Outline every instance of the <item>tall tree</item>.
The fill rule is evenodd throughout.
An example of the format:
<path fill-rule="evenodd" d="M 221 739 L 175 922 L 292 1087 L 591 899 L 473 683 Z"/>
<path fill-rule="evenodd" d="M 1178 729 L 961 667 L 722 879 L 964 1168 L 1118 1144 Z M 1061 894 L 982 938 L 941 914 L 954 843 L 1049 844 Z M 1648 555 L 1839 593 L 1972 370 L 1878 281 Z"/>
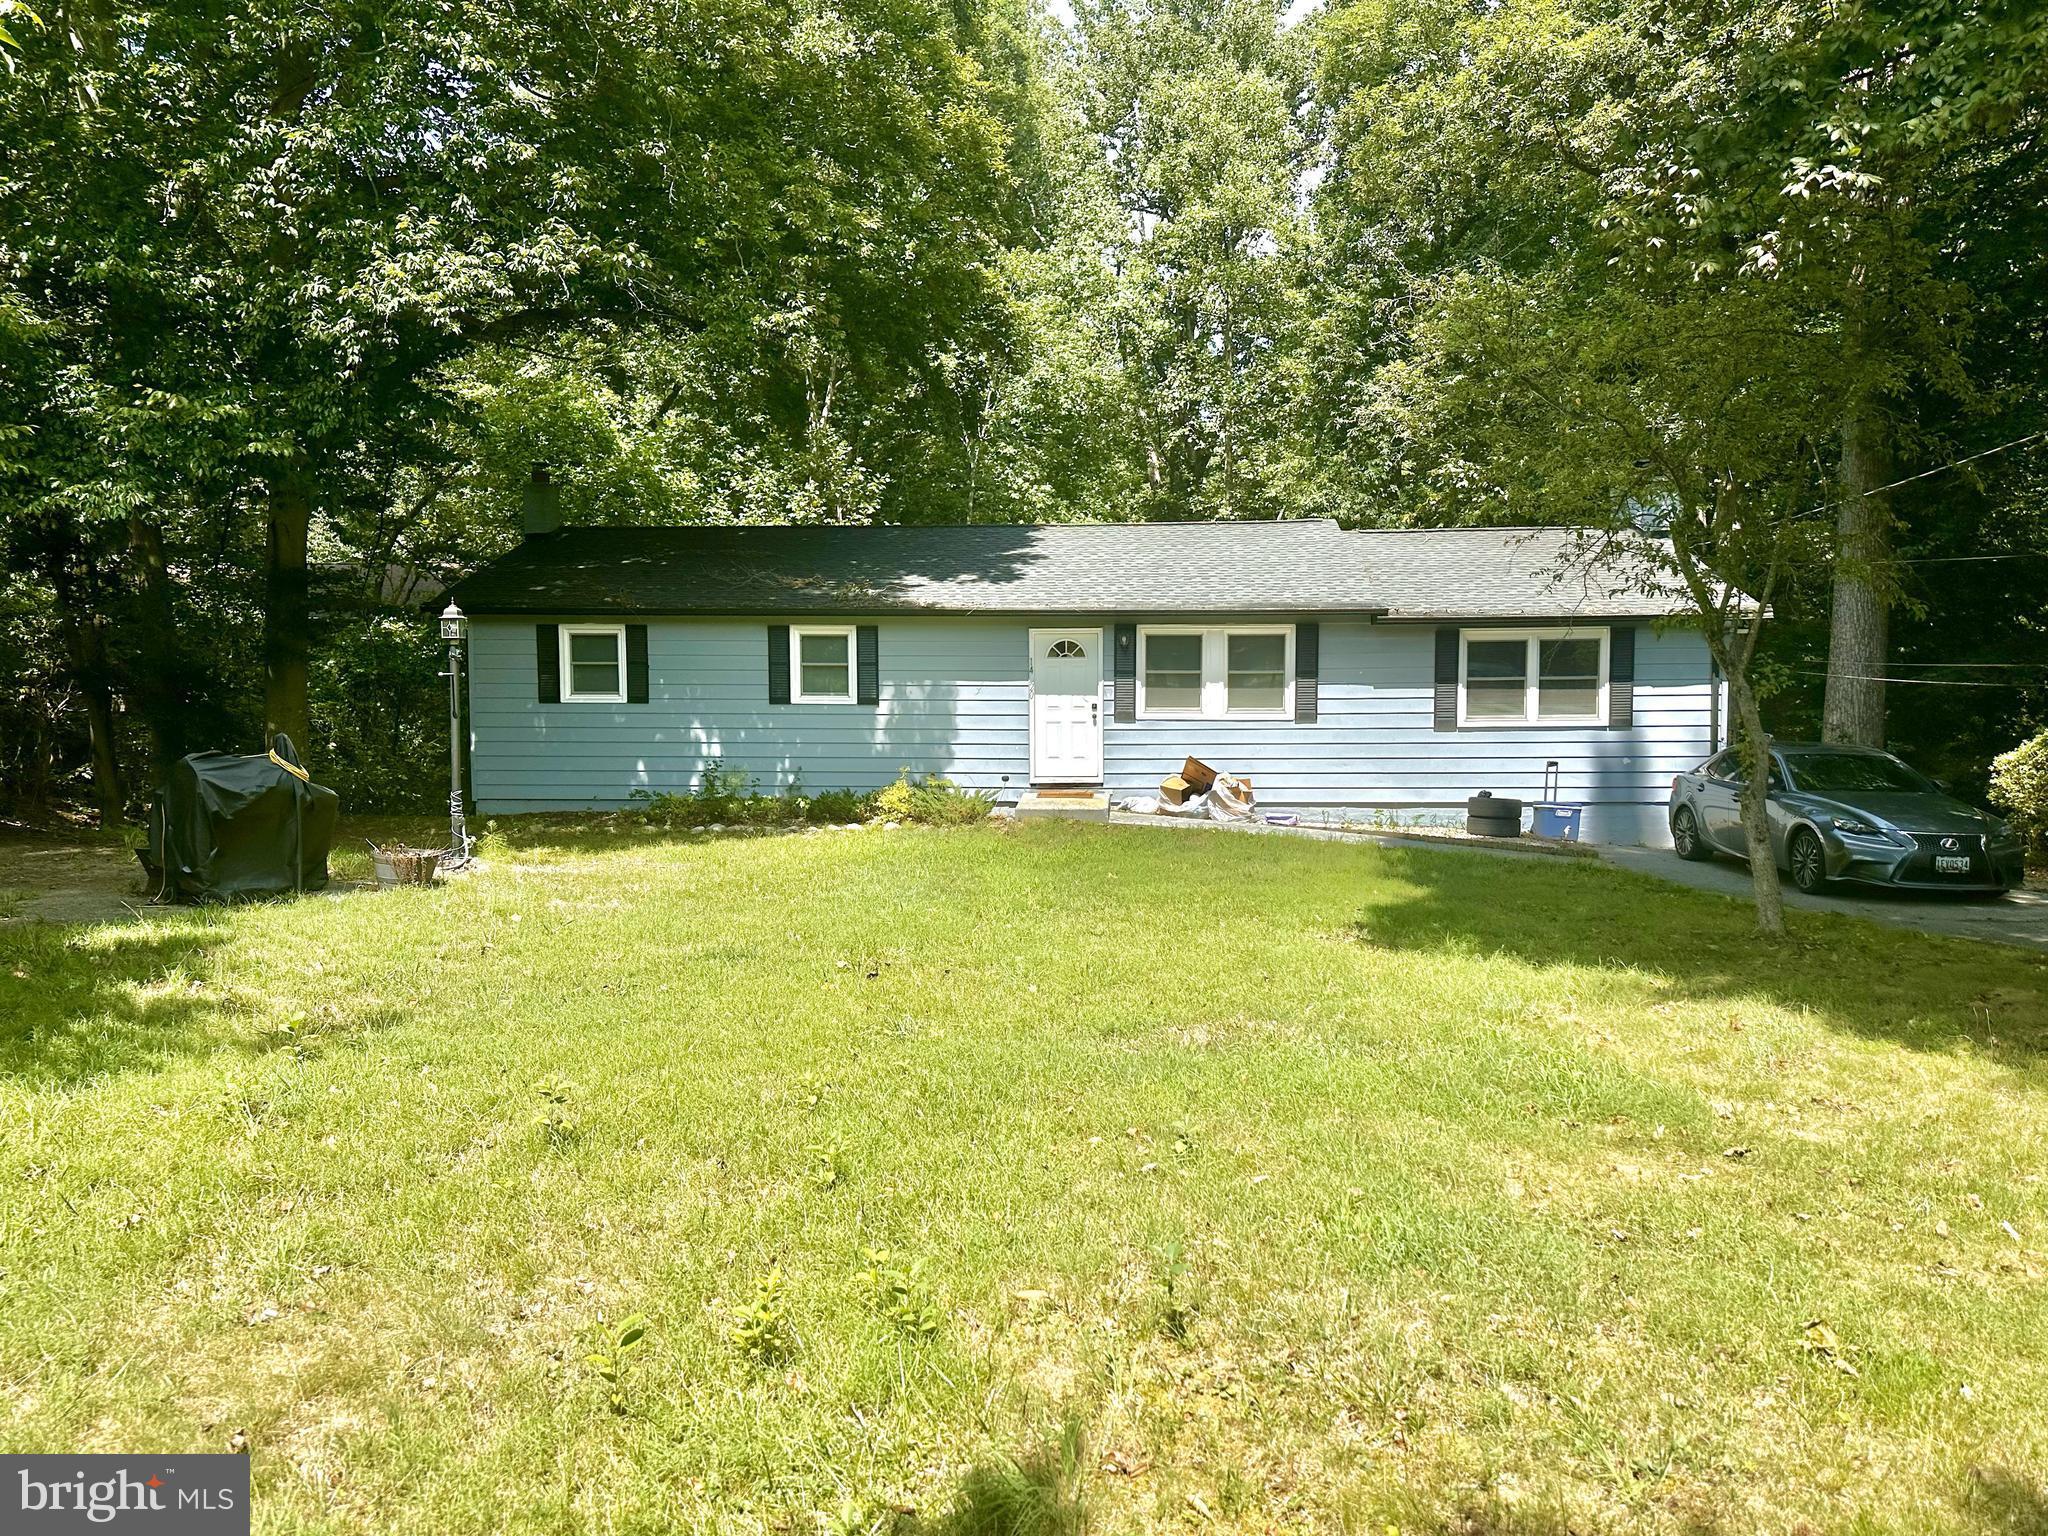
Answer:
<path fill-rule="evenodd" d="M 1077 8 L 1076 82 L 1083 120 L 1098 146 L 1120 227 L 1103 255 L 1117 278 L 1113 313 L 1118 360 L 1136 411 L 1145 488 L 1139 514 L 1158 517 L 1275 515 L 1289 510 L 1288 360 L 1302 318 L 1293 259 L 1300 241 L 1301 193 L 1309 164 L 1307 47 L 1300 32 L 1283 28 L 1277 0 L 1101 0 Z"/>
<path fill-rule="evenodd" d="M 1004 125 L 973 50 L 983 20 L 927 0 L 846 0 L 794 10 L 749 0 L 707 9 L 632 2 L 596 16 L 413 0 L 308 8 L 283 1 L 168 0 L 154 5 L 61 7 L 48 27 L 14 31 L 13 72 L 1 83 L 0 282 L 14 314 L 0 389 L 0 431 L 16 431 L 0 517 L 65 521 L 90 549 L 89 521 L 123 532 L 122 574 L 208 577 L 161 547 L 166 521 L 194 514 L 202 547 L 259 565 L 265 724 L 306 735 L 308 654 L 317 641 L 308 567 L 383 553 L 394 525 L 375 509 L 417 506 L 424 484 L 448 481 L 465 371 L 479 355 L 582 357 L 651 420 L 672 392 L 731 427 L 790 442 L 820 516 L 869 512 L 855 487 L 888 477 L 864 460 L 891 452 L 889 402 L 929 392 L 942 346 L 991 307 L 993 257 L 1009 214 Z M 158 593 L 144 607 L 152 625 L 178 613 Z"/>
<path fill-rule="evenodd" d="M 1617 22 L 1580 22 L 1543 3 L 1489 7 L 1364 4 L 1333 16 L 1324 36 L 1340 154 L 1324 193 L 1334 228 L 1399 272 L 1400 306 L 1371 313 L 1374 365 L 1360 402 L 1359 428 L 1418 511 L 1433 519 L 1508 517 L 1604 530 L 1585 558 L 1621 551 L 1640 581 L 1675 586 L 1729 687 L 1749 764 L 1741 803 L 1761 931 L 1783 931 L 1778 879 L 1764 815 L 1766 738 L 1754 666 L 1771 605 L 1812 557 L 1824 527 L 1808 510 L 1823 463 L 1816 444 L 1831 434 L 1839 352 L 1798 307 L 1798 293 L 1730 250 L 1719 232 L 1700 227 L 1676 237 L 1648 142 L 1693 120 L 1726 57 L 1675 53 Z"/>
<path fill-rule="evenodd" d="M 1891 486 L 1919 462 L 1947 451 L 1926 408 L 1942 398 L 1972 404 L 1983 384 L 1981 360 L 1970 348 L 1973 315 L 1998 299 L 1971 247 L 1996 231 L 1971 220 L 1979 189 L 2013 163 L 2038 157 L 2048 75 L 2048 34 L 2035 7 L 1962 0 L 1864 0 L 1853 4 L 1753 3 L 1621 10 L 1620 21 L 1652 43 L 1701 60 L 1717 94 L 1693 120 L 1668 116 L 1648 122 L 1636 206 L 1659 209 L 1671 245 L 1727 254 L 1792 291 L 1804 324 L 1836 342 L 1836 527 L 1824 733 L 1829 740 L 1883 745 L 1892 602 L 1899 590 Z"/>

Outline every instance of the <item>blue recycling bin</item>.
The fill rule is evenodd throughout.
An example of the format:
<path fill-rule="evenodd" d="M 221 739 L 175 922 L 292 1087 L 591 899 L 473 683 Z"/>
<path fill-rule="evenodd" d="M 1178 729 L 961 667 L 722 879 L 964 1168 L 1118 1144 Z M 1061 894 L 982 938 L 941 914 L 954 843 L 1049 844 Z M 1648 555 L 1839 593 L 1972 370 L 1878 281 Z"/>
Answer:
<path fill-rule="evenodd" d="M 1532 836 L 1556 840 L 1579 842 L 1582 806 L 1557 802 L 1537 802 L 1532 805 Z"/>

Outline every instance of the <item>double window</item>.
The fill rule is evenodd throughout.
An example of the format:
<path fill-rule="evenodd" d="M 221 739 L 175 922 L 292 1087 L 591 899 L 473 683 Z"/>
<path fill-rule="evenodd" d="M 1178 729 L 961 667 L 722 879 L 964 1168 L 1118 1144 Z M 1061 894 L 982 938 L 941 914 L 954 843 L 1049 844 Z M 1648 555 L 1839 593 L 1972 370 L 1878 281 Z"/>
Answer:
<path fill-rule="evenodd" d="M 1138 712 L 1141 718 L 1204 717 L 1289 718 L 1293 712 L 1293 626 L 1253 626 L 1222 628 L 1159 626 L 1139 629 Z"/>
<path fill-rule="evenodd" d="M 850 703 L 855 699 L 854 680 L 855 626 L 792 626 L 790 630 L 792 701 L 802 703 Z"/>
<path fill-rule="evenodd" d="M 561 625 L 559 631 L 561 695 L 564 702 L 626 702 L 626 650 L 625 625 L 613 625 Z"/>
<path fill-rule="evenodd" d="M 1519 630 L 1474 629 L 1462 631 L 1460 648 L 1459 725 L 1466 726 L 1557 724 L 1602 725 L 1607 721 L 1609 631 L 1564 628 Z"/>

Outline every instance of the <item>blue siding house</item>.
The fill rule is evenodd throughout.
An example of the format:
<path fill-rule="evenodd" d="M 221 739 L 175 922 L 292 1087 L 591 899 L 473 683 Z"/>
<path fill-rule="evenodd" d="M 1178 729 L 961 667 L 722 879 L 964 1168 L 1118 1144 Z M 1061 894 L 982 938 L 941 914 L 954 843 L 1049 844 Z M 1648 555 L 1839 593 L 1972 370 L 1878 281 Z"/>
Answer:
<path fill-rule="evenodd" d="M 469 715 L 473 795 L 481 813 L 625 806 L 637 792 L 689 791 L 714 762 L 771 788 L 875 788 L 907 768 L 1014 799 L 1032 785 L 1101 785 L 1115 795 L 1149 793 L 1190 754 L 1253 780 L 1262 808 L 1447 821 L 1479 790 L 1536 800 L 1554 770 L 1560 799 L 1584 804 L 1589 840 L 1662 842 L 1669 780 L 1719 747 L 1724 701 L 1700 635 L 1669 620 L 1681 609 L 1638 556 L 1587 557 L 1588 542 L 1562 529 L 1344 530 L 1325 520 L 1021 526 L 570 528 L 539 532 L 452 592 L 471 620 Z"/>

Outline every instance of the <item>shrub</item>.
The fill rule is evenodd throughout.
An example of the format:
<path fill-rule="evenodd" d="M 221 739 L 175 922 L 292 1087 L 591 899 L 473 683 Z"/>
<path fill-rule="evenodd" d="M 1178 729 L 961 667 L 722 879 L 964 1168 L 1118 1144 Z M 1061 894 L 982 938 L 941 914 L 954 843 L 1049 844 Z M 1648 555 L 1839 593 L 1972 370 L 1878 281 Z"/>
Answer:
<path fill-rule="evenodd" d="M 638 792 L 635 797 L 645 818 L 663 825 L 696 828 L 713 826 L 777 827 L 795 825 L 804 820 L 807 803 L 797 791 L 788 796 L 760 794 L 756 781 L 713 760 L 706 766 L 697 784 L 686 794 Z"/>
<path fill-rule="evenodd" d="M 877 793 L 874 798 L 876 814 L 886 819 L 933 825 L 965 825 L 986 819 L 995 798 L 986 792 L 964 790 L 945 778 L 933 775 L 914 781 L 906 768 L 897 780 Z"/>
<path fill-rule="evenodd" d="M 935 825 L 963 825 L 986 819 L 994 797 L 982 792 L 964 790 L 942 777 L 911 778 L 907 770 L 893 783 L 877 793 L 840 789 L 808 794 L 797 783 L 785 794 L 763 794 L 755 781 L 714 761 L 706 766 L 697 785 L 686 794 L 636 792 L 634 798 L 639 814 L 651 823 L 671 827 L 698 828 L 713 826 L 768 828 L 888 820 Z"/>
<path fill-rule="evenodd" d="M 2048 730 L 1996 758 L 1991 766 L 1992 797 L 2007 814 L 2009 821 L 2036 853 L 2048 852 Z"/>
<path fill-rule="evenodd" d="M 841 824 L 872 819 L 877 813 L 874 794 L 842 789 L 821 791 L 805 801 L 805 815 L 809 821 L 822 824 Z"/>

